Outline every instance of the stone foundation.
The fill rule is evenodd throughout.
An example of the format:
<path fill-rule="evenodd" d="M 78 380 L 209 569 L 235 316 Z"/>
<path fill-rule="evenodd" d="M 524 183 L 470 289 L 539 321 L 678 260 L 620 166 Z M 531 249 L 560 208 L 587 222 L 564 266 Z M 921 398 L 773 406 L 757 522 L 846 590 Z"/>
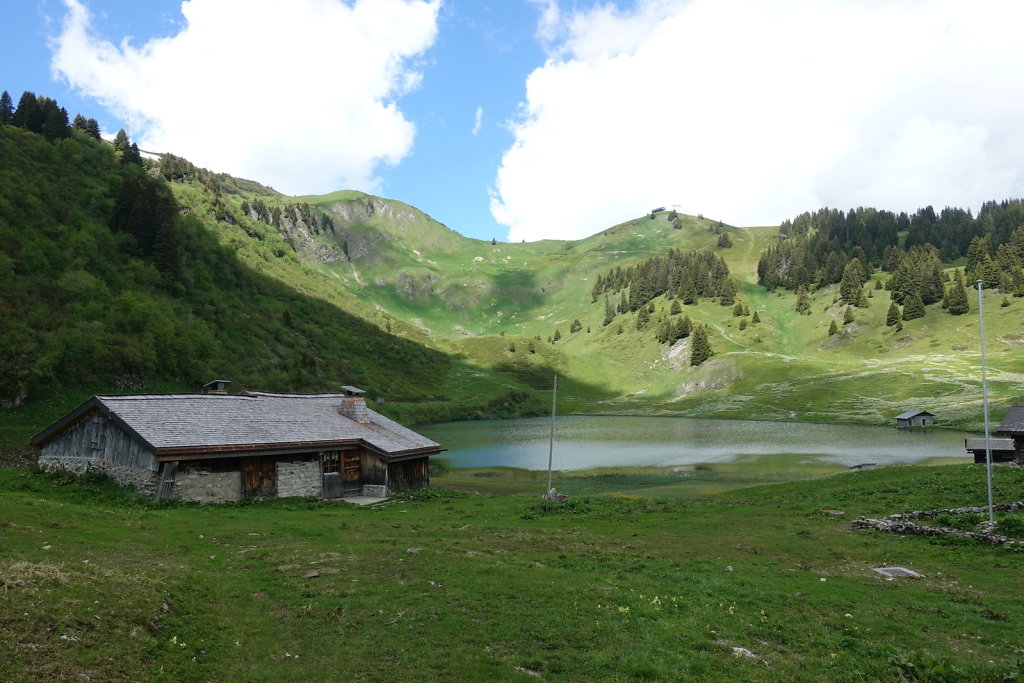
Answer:
<path fill-rule="evenodd" d="M 365 484 L 362 488 L 362 496 L 386 498 L 388 496 L 388 491 L 386 486 L 382 485 L 375 485 Z"/>
<path fill-rule="evenodd" d="M 321 480 L 320 463 L 318 458 L 313 459 L 293 460 L 281 460 L 276 463 L 277 493 L 278 497 L 305 496 L 320 497 L 322 488 Z"/>
<path fill-rule="evenodd" d="M 158 473 L 145 469 L 129 467 L 118 465 L 108 460 L 98 459 L 64 458 L 43 456 L 38 460 L 40 468 L 48 471 L 57 470 L 63 470 L 80 475 L 90 471 L 98 471 L 108 475 L 120 484 L 133 487 L 140 495 L 152 498 L 155 497 L 159 482 Z"/>
<path fill-rule="evenodd" d="M 203 503 L 217 503 L 235 501 L 241 499 L 241 473 L 237 469 L 232 471 L 213 471 L 212 468 L 198 465 L 185 465 L 179 467 L 176 475 L 171 497 Z"/>

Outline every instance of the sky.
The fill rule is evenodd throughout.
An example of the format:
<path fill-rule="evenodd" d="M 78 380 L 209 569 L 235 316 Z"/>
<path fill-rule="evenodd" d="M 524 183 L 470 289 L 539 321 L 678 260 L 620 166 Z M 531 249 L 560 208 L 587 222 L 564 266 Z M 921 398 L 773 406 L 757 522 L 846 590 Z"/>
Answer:
<path fill-rule="evenodd" d="M 978 208 L 983 201 L 1024 197 L 1024 2 L 1005 0 L 288 0 L 2 0 L 0 85 L 16 102 L 24 90 L 55 98 L 70 113 L 96 118 L 107 135 L 123 127 L 143 150 L 176 153 L 205 168 L 263 182 L 288 195 L 324 194 L 344 188 L 366 191 L 415 205 L 462 235 L 487 240 L 579 239 L 662 206 L 740 226 L 773 225 L 808 210 L 865 206 L 910 212 L 927 205 Z"/>

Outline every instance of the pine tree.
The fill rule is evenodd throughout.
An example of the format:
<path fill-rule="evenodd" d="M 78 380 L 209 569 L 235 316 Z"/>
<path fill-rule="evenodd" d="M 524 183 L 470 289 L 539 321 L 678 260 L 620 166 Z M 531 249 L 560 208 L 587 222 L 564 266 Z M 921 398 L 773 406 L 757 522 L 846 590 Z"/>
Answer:
<path fill-rule="evenodd" d="M 727 278 L 722 286 L 720 296 L 720 305 L 725 306 L 732 306 L 735 301 L 735 287 L 732 282 L 732 280 Z"/>
<path fill-rule="evenodd" d="M 719 238 L 717 244 L 718 248 L 730 248 L 734 245 L 728 233 L 723 232 Z"/>
<path fill-rule="evenodd" d="M 857 305 L 861 296 L 862 286 L 865 281 L 865 275 L 859 259 L 853 257 L 845 267 L 840 284 L 840 297 L 845 304 L 852 305 Z"/>
<path fill-rule="evenodd" d="M 560 330 L 556 328 L 556 330 L 552 338 L 553 342 L 556 342 L 561 339 L 561 335 Z"/>
<path fill-rule="evenodd" d="M 854 315 L 852 306 L 848 305 L 845 310 L 843 320 L 843 325 L 847 325 L 855 321 Z"/>
<path fill-rule="evenodd" d="M 699 325 L 693 331 L 691 337 L 691 355 L 690 366 L 699 366 L 714 354 L 709 342 L 705 326 Z"/>
<path fill-rule="evenodd" d="M 903 311 L 902 320 L 907 321 L 919 318 L 925 316 L 925 309 L 920 293 L 915 293 L 907 299 Z"/>
<path fill-rule="evenodd" d="M 761 322 L 761 320 L 757 311 L 755 310 L 753 314 L 751 322 L 752 324 L 756 324 Z"/>
<path fill-rule="evenodd" d="M 606 294 L 605 299 L 605 313 L 603 321 L 603 325 L 606 326 L 610 324 L 614 318 L 616 313 L 614 306 L 612 305 L 608 296 Z"/>
<path fill-rule="evenodd" d="M 834 336 L 838 331 L 838 327 L 835 320 L 831 319 L 828 331 L 828 336 Z"/>
<path fill-rule="evenodd" d="M 692 322 L 688 315 L 677 321 L 674 334 L 676 339 L 684 339 L 690 336 L 692 329 Z"/>
<path fill-rule="evenodd" d="M 806 290 L 803 285 L 799 285 L 797 291 L 797 297 L 795 311 L 802 314 L 810 311 L 810 302 Z"/>
<path fill-rule="evenodd" d="M 732 317 L 740 317 L 745 314 L 745 310 L 742 302 L 737 302 L 732 312 Z"/>
<path fill-rule="evenodd" d="M 637 315 L 636 328 L 641 331 L 648 324 L 650 315 L 647 306 L 643 306 L 639 308 Z"/>
<path fill-rule="evenodd" d="M 682 309 L 678 299 L 674 299 L 670 308 L 670 315 L 676 315 L 681 313 Z"/>
<path fill-rule="evenodd" d="M 961 315 L 969 312 L 969 302 L 963 281 L 958 269 L 954 277 L 954 281 L 953 285 L 948 292 L 946 300 L 948 312 L 953 315 Z"/>
<path fill-rule="evenodd" d="M 20 98 L 18 106 L 13 115 L 13 124 L 24 129 L 37 133 L 41 133 L 44 116 L 37 97 L 33 92 L 25 91 Z"/>
<path fill-rule="evenodd" d="M 738 327 L 741 331 L 746 329 L 748 325 L 748 322 L 744 317 L 740 322 Z"/>
<path fill-rule="evenodd" d="M 88 118 L 86 124 L 86 132 L 92 137 L 97 140 L 101 140 L 101 132 L 100 127 L 98 121 L 94 118 Z"/>
<path fill-rule="evenodd" d="M 13 102 L 8 92 L 5 89 L 0 96 L 0 126 L 12 124 L 14 121 L 14 111 Z"/>
<path fill-rule="evenodd" d="M 114 145 L 115 151 L 123 153 L 129 148 L 130 142 L 127 134 L 123 128 L 117 132 L 114 141 Z"/>
<path fill-rule="evenodd" d="M 892 301 L 888 310 L 886 320 L 886 325 L 891 327 L 897 324 L 902 318 L 900 309 L 894 301 Z"/>

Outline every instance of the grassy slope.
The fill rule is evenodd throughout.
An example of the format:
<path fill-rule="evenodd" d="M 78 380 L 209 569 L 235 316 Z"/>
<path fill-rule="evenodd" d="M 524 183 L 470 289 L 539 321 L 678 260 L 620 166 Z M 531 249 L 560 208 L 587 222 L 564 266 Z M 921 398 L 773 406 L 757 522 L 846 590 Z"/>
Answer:
<path fill-rule="evenodd" d="M 439 492 L 434 500 L 397 502 L 373 510 L 289 498 L 246 506 L 160 508 L 103 492 L 98 484 L 51 483 L 20 469 L 0 470 L 0 586 L 0 677 L 6 679 L 197 680 L 532 680 L 624 680 L 998 680 L 1022 675 L 1020 637 L 1011 626 L 1024 620 L 1019 554 L 1005 549 L 852 530 L 854 517 L 981 502 L 984 496 L 983 470 L 972 465 L 885 468 L 799 483 L 755 487 L 695 500 L 661 501 L 607 497 L 583 499 L 547 515 L 534 495 L 495 495 L 483 479 L 467 497 Z M 1024 474 L 1017 468 L 998 467 L 996 499 L 1018 497 Z M 911 567 L 926 578 L 888 581 L 870 570 L 882 564 Z M 735 654 L 733 648 L 747 648 L 758 660 Z"/>
<path fill-rule="evenodd" d="M 330 267 L 344 287 L 392 314 L 430 330 L 435 342 L 486 368 L 505 366 L 518 370 L 519 377 L 538 389 L 549 386 L 552 373 L 566 374 L 562 398 L 564 412 L 633 412 L 763 419 L 795 419 L 889 424 L 894 415 L 914 407 L 938 412 L 941 425 L 980 430 L 980 359 L 975 298 L 969 315 L 952 317 L 933 304 L 925 318 L 909 322 L 901 333 L 883 325 L 890 299 L 886 291 L 872 291 L 871 305 L 835 337 L 826 335 L 830 317 L 842 321 L 843 306 L 833 306 L 834 286 L 812 295 L 813 315 L 797 316 L 791 292 L 768 293 L 756 285 L 756 265 L 762 251 L 775 238 L 775 228 L 727 229 L 736 246 L 721 251 L 739 284 L 740 297 L 763 321 L 740 331 L 730 308 L 706 301 L 685 310 L 695 321 L 709 324 L 716 357 L 699 369 L 689 368 L 686 342 L 671 352 L 654 340 L 656 324 L 637 332 L 633 316 L 619 316 L 611 326 L 603 327 L 603 301 L 589 301 L 594 278 L 608 269 L 665 253 L 666 249 L 716 248 L 712 222 L 683 216 L 684 230 L 672 230 L 665 214 L 633 220 L 581 241 L 499 245 L 464 238 L 398 202 L 406 217 L 396 222 L 381 214 L 370 219 L 365 227 L 389 235 L 385 256 Z M 1023 396 L 1024 361 L 1016 348 L 1024 339 L 1019 330 L 1024 303 L 1015 299 L 1007 309 L 999 306 L 1002 296 L 986 291 L 990 392 L 996 417 Z M 422 283 L 429 276 L 430 287 L 411 296 L 396 284 L 396 271 Z M 538 335 L 545 342 L 557 329 L 564 338 L 556 344 L 539 344 L 542 354 L 523 354 L 524 343 Z M 363 198 L 352 193 L 317 200 L 322 207 Z M 655 319 L 668 313 L 669 301 L 658 301 Z M 584 330 L 569 336 L 569 326 L 578 317 Z"/>

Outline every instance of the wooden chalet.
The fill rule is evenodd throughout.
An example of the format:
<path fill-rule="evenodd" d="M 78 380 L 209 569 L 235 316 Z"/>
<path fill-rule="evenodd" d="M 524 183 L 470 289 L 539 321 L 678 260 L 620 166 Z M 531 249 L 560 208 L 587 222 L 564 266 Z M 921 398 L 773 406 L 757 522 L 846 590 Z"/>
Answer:
<path fill-rule="evenodd" d="M 439 444 L 367 408 L 361 389 L 346 386 L 341 394 L 279 394 L 256 392 L 227 395 L 225 379 L 207 385 L 208 394 L 94 396 L 32 438 L 32 444 L 41 449 L 39 463 L 44 469 L 61 468 L 80 473 L 90 469 L 105 471 L 122 483 L 131 485 L 144 495 L 160 499 L 172 497 L 207 502 L 278 496 L 315 496 L 326 499 L 355 495 L 387 496 L 395 490 L 429 488 L 428 458 L 444 450 Z"/>
<path fill-rule="evenodd" d="M 897 427 L 902 428 L 925 427 L 934 424 L 935 419 L 935 415 L 926 411 L 917 410 L 915 411 L 908 411 L 896 417 Z"/>
<path fill-rule="evenodd" d="M 1009 462 L 1014 460 L 1014 449 L 1013 440 L 1009 438 L 989 438 L 990 445 L 988 446 L 991 450 L 993 462 Z M 987 450 L 985 438 L 967 438 L 965 441 L 965 448 L 967 452 L 973 456 L 975 463 L 987 463 Z"/>
<path fill-rule="evenodd" d="M 1024 464 L 1024 404 L 1018 404 L 1012 406 L 1003 420 L 998 431 L 1009 436 L 1013 443 L 1014 455 L 1014 461 L 1020 464 Z"/>

